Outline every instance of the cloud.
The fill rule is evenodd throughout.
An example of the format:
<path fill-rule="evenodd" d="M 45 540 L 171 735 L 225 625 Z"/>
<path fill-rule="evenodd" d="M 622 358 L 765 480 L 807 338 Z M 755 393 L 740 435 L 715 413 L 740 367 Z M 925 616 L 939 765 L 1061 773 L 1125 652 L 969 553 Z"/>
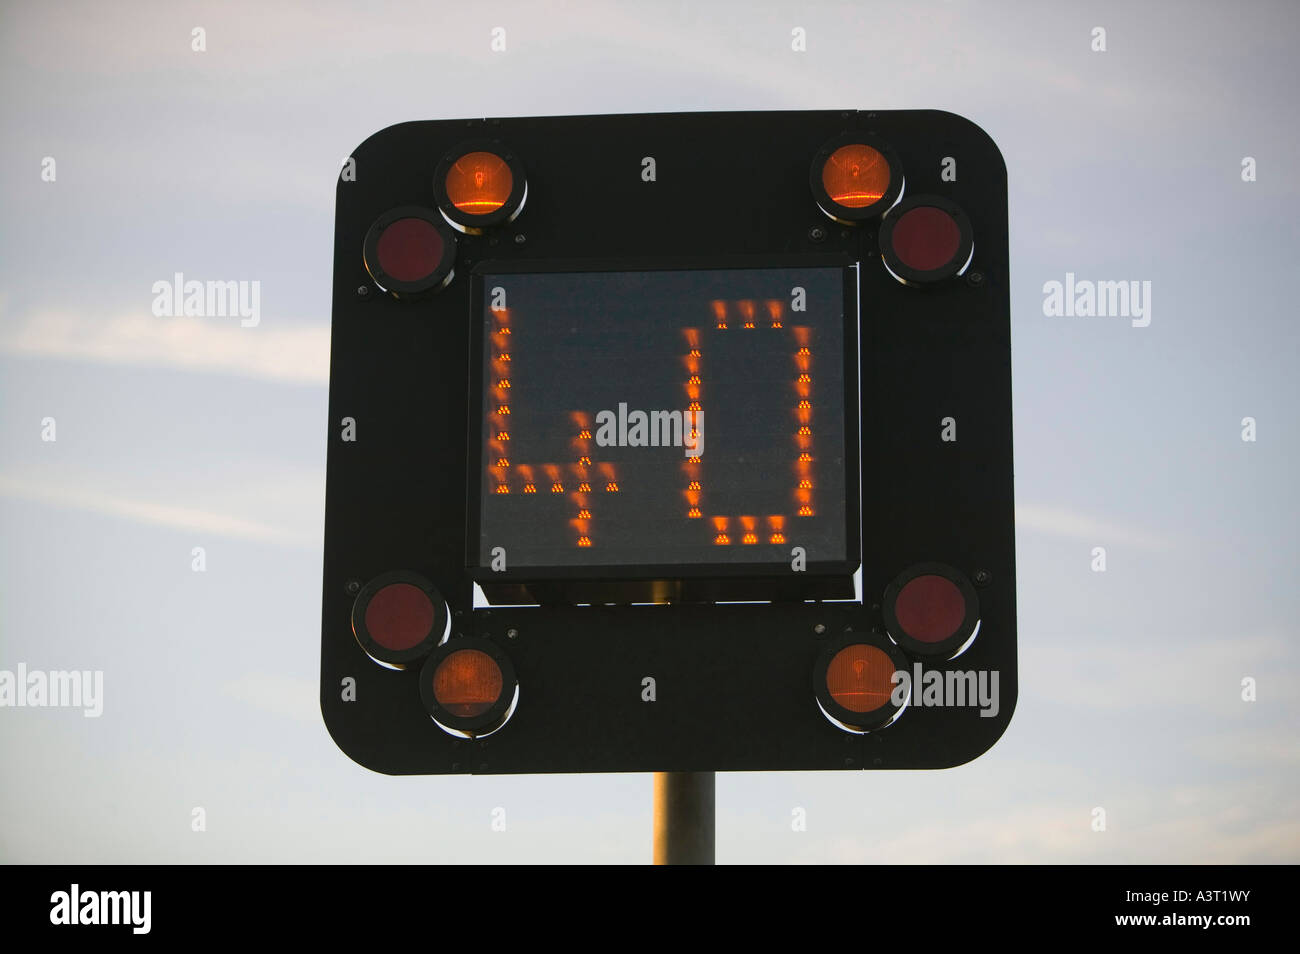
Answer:
<path fill-rule="evenodd" d="M 222 687 L 224 693 L 244 703 L 269 713 L 314 726 L 319 723 L 320 715 L 317 684 L 312 680 L 280 673 L 253 671 L 245 673 Z"/>
<path fill-rule="evenodd" d="M 1290 731 L 1283 734 L 1261 732 L 1253 725 L 1247 728 L 1199 737 L 1183 743 L 1183 750 L 1199 758 L 1223 764 L 1231 764 L 1242 770 L 1262 770 L 1278 772 L 1300 768 L 1300 749 Z"/>
<path fill-rule="evenodd" d="M 82 488 L 60 487 L 0 474 L 0 496 L 91 512 L 169 528 L 263 543 L 312 547 L 319 546 L 321 540 L 291 530 L 227 514 L 149 501 L 141 501 Z"/>
<path fill-rule="evenodd" d="M 973 862 L 1022 864 L 1050 862 L 1063 863 L 1294 863 L 1300 856 L 1300 823 L 1281 815 L 1270 803 L 1271 794 L 1249 783 L 1229 783 L 1211 787 L 1174 785 L 1158 788 L 1119 788 L 1073 799 L 1017 806 L 1013 814 L 996 808 L 981 817 L 918 823 L 883 839 L 872 848 L 873 862 L 921 864 Z M 838 852 L 842 861 L 861 860 L 861 845 L 845 839 Z M 1106 809 L 1106 830 L 1098 833 L 1091 828 L 1093 807 Z"/>
<path fill-rule="evenodd" d="M 1223 716 L 1244 714 L 1252 704 L 1242 701 L 1242 677 L 1267 675 L 1272 686 L 1291 687 L 1296 681 L 1290 641 L 1273 634 L 1235 634 L 1206 641 L 1187 633 L 1180 639 L 1171 634 L 1152 635 L 1139 646 L 1129 641 L 1110 643 L 1096 634 L 1070 640 L 1067 645 L 1044 645 L 1041 639 L 1022 645 L 1019 672 L 1023 695 L 1061 705 L 1113 713 L 1137 709 L 1166 710 L 1176 706 Z M 1278 692 L 1284 704 L 1291 700 L 1289 691 Z"/>
<path fill-rule="evenodd" d="M 1017 529 L 1057 536 L 1097 545 L 1121 545 L 1152 551 L 1168 551 L 1178 546 L 1177 541 L 1132 525 L 1122 525 L 1067 509 L 1034 503 L 1017 503 L 1015 510 Z"/>
<path fill-rule="evenodd" d="M 238 319 L 206 318 L 161 318 L 146 314 L 127 313 L 105 318 L 68 312 L 48 312 L 19 321 L 6 315 L 4 323 L 15 327 L 0 334 L 0 353 L 23 357 L 87 361 L 103 364 L 231 374 L 291 384 L 328 385 L 329 370 L 329 325 L 288 324 L 279 328 L 264 323 L 254 327 L 241 327 Z"/>

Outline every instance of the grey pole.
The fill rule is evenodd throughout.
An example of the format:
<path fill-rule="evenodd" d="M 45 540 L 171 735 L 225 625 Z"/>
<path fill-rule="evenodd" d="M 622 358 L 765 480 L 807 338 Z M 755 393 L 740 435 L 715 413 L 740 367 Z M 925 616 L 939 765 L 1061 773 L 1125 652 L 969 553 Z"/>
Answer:
<path fill-rule="evenodd" d="M 659 772 L 654 775 L 654 837 L 653 856 L 655 865 L 699 864 L 712 866 L 715 862 L 715 772 Z"/>

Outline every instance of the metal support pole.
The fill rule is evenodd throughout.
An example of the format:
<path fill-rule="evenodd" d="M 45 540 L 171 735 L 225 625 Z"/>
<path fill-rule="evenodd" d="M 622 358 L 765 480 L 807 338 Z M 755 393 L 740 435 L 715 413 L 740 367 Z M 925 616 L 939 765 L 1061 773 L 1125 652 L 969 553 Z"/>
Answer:
<path fill-rule="evenodd" d="M 653 856 L 655 865 L 697 864 L 710 865 L 715 864 L 715 772 L 661 772 L 654 775 L 654 825 Z"/>

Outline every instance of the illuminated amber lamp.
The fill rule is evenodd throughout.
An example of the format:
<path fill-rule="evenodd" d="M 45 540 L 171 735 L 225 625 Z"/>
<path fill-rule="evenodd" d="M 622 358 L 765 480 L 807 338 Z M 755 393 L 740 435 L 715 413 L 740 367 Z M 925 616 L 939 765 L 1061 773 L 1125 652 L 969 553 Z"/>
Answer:
<path fill-rule="evenodd" d="M 904 183 L 902 169 L 896 155 L 888 145 L 868 135 L 848 133 L 837 137 L 824 145 L 813 159 L 810 174 L 810 184 L 817 204 L 826 215 L 839 223 L 851 225 L 878 217 L 892 206 L 902 194 Z"/>
<path fill-rule="evenodd" d="M 518 701 L 518 683 L 510 659 L 490 640 L 478 637 L 463 637 L 450 640 L 432 653 L 422 670 L 420 691 L 422 700 L 432 720 L 450 734 L 472 738 L 484 736 L 500 729 L 510 718 Z"/>
<path fill-rule="evenodd" d="M 446 220 L 459 231 L 476 234 L 514 220 L 522 210 L 527 192 L 527 184 L 523 166 L 517 155 L 500 143 L 471 142 L 462 144 L 447 154 L 437 168 L 434 178 L 434 189 L 439 209 Z"/>
<path fill-rule="evenodd" d="M 814 666 L 814 692 L 821 711 L 835 725 L 843 730 L 860 734 L 885 727 L 898 718 L 910 699 L 910 686 L 895 681 L 895 673 L 909 671 L 905 658 L 891 642 L 877 635 L 848 635 L 824 650 Z"/>

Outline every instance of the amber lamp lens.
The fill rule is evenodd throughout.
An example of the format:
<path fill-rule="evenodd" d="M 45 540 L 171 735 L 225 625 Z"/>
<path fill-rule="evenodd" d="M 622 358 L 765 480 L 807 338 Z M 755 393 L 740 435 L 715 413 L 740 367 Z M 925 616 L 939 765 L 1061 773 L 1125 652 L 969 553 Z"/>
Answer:
<path fill-rule="evenodd" d="M 457 210 L 468 215 L 485 215 L 496 211 L 506 204 L 514 187 L 513 176 L 507 163 L 499 156 L 490 152 L 478 151 L 468 153 L 456 161 L 448 171 L 445 184 L 448 199 Z"/>
<path fill-rule="evenodd" d="M 860 713 L 873 711 L 887 704 L 895 687 L 892 681 L 895 666 L 889 655 L 879 648 L 863 644 L 846 646 L 832 658 L 826 673 L 827 688 L 833 700 L 847 710 Z"/>
<path fill-rule="evenodd" d="M 438 704 L 455 716 L 470 718 L 484 714 L 499 700 L 503 687 L 503 675 L 496 661 L 486 653 L 472 648 L 451 652 L 438 666 L 433 677 L 433 692 Z"/>
<path fill-rule="evenodd" d="M 848 144 L 837 148 L 826 161 L 822 173 L 822 183 L 830 199 L 844 208 L 864 208 L 879 202 L 888 190 L 890 183 L 890 171 L 888 161 L 878 150 L 864 144 Z"/>

